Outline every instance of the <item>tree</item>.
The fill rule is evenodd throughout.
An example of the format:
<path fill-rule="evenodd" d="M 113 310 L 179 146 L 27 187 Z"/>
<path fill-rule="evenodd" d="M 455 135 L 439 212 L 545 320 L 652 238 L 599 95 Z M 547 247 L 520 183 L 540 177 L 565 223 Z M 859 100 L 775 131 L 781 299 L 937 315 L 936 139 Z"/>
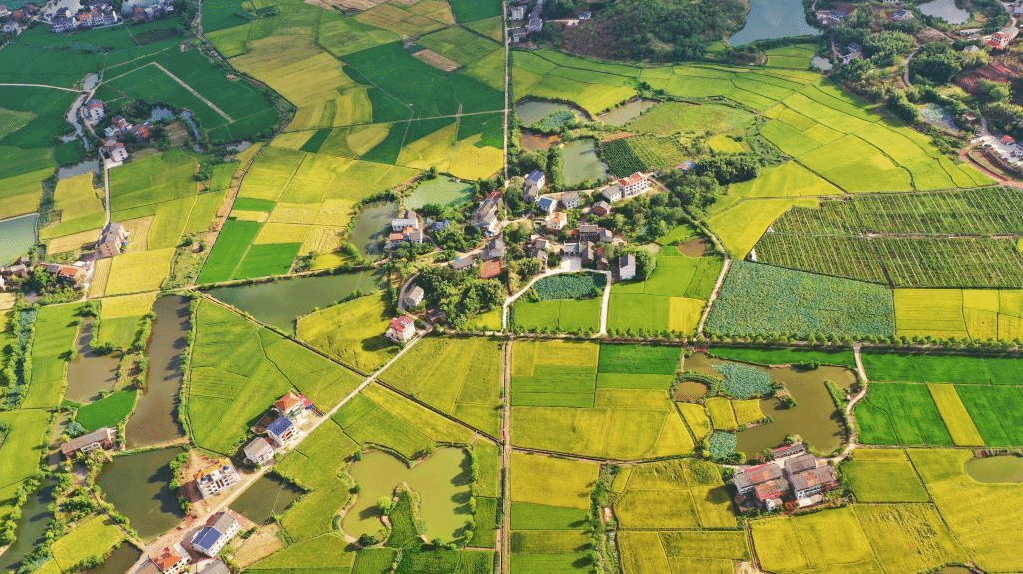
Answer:
<path fill-rule="evenodd" d="M 947 43 L 936 42 L 925 45 L 914 57 L 910 65 L 911 72 L 933 82 L 940 84 L 948 83 L 951 79 L 963 69 L 963 56 L 952 49 L 951 45 Z"/>

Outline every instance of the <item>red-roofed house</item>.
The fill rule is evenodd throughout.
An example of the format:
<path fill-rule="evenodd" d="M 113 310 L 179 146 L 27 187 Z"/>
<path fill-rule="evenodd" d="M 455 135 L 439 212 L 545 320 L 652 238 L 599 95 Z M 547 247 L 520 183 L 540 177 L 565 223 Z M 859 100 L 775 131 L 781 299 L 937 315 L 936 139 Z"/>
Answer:
<path fill-rule="evenodd" d="M 128 159 L 128 153 L 125 147 L 122 143 L 118 142 L 113 145 L 109 150 L 110 154 L 112 160 L 116 162 L 122 162 Z"/>
<path fill-rule="evenodd" d="M 498 277 L 502 270 L 502 266 L 499 260 L 485 261 L 480 267 L 479 276 L 480 279 L 490 279 Z"/>
<path fill-rule="evenodd" d="M 293 391 L 289 391 L 288 393 L 277 400 L 274 404 L 274 409 L 282 415 L 294 418 L 302 413 L 306 405 L 306 400 L 304 396 Z"/>
<path fill-rule="evenodd" d="M 176 543 L 172 546 L 163 548 L 158 555 L 149 558 L 163 574 L 176 574 L 186 568 L 189 563 L 189 555 L 179 543 Z"/>
<path fill-rule="evenodd" d="M 1013 145 L 1015 142 L 1014 138 L 1008 135 L 1004 135 L 1001 139 L 1002 143 L 1008 145 Z"/>
<path fill-rule="evenodd" d="M 411 316 L 403 315 L 393 319 L 390 324 L 384 336 L 397 343 L 404 343 L 412 339 L 415 335 L 415 327 L 414 320 Z"/>
<path fill-rule="evenodd" d="M 618 183 L 622 191 L 623 197 L 631 197 L 650 189 L 650 182 L 641 172 L 636 172 L 627 177 L 619 179 Z"/>
<path fill-rule="evenodd" d="M 103 118 L 105 114 L 104 104 L 101 100 L 95 99 L 91 99 L 85 105 L 85 111 L 86 115 L 91 122 L 96 122 Z"/>

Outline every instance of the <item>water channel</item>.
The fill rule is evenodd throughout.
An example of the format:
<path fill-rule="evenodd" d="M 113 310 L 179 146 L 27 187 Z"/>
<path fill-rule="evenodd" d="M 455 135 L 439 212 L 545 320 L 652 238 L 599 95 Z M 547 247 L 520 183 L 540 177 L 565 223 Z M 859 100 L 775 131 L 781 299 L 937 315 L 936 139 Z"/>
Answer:
<path fill-rule="evenodd" d="M 384 253 L 384 242 L 387 236 L 391 232 L 390 221 L 397 213 L 398 205 L 393 202 L 384 202 L 367 206 L 362 209 L 356 218 L 352 228 L 350 240 L 364 256 L 372 258 L 378 257 Z"/>
<path fill-rule="evenodd" d="M 126 443 L 129 449 L 166 443 L 185 436 L 176 415 L 179 390 L 183 377 L 181 366 L 182 355 L 187 345 L 187 337 L 190 330 L 190 303 L 187 298 L 179 296 L 166 296 L 157 300 L 154 305 L 155 318 L 148 350 L 149 364 L 145 388 L 139 397 L 134 412 L 125 425 Z"/>
<path fill-rule="evenodd" d="M 0 264 L 6 265 L 27 252 L 36 243 L 36 226 L 38 215 L 34 213 L 0 221 Z"/>
<path fill-rule="evenodd" d="M 472 516 L 469 507 L 471 480 L 471 459 L 463 449 L 446 447 L 437 449 L 427 459 L 416 462 L 411 468 L 391 454 L 379 451 L 370 451 L 350 466 L 349 473 L 361 487 L 354 504 L 345 514 L 340 525 L 345 533 L 356 538 L 364 534 L 375 535 L 384 528 L 377 504 L 380 497 L 389 497 L 397 486 L 404 484 L 421 496 L 421 516 L 426 524 L 426 537 L 430 539 L 439 538 L 445 542 L 455 541 L 458 532 Z"/>
<path fill-rule="evenodd" d="M 362 271 L 347 274 L 305 277 L 264 283 L 216 288 L 209 291 L 210 295 L 250 314 L 261 322 L 272 325 L 291 334 L 295 329 L 295 319 L 318 308 L 325 308 L 356 292 L 370 293 L 383 288 L 383 274 L 378 271 Z"/>
<path fill-rule="evenodd" d="M 596 182 L 608 176 L 607 168 L 597 154 L 597 141 L 589 137 L 567 142 L 561 152 L 564 159 L 563 182 L 566 186 L 577 186 L 586 182 Z"/>
<path fill-rule="evenodd" d="M 230 505 L 232 509 L 257 524 L 267 523 L 273 516 L 281 514 L 302 495 L 303 491 L 292 484 L 274 475 L 264 475 L 258 479 Z"/>
<path fill-rule="evenodd" d="M 68 386 L 66 398 L 79 403 L 86 403 L 98 398 L 101 391 L 114 391 L 117 381 L 119 358 L 116 354 L 99 355 L 92 350 L 91 345 L 95 330 L 95 320 L 91 316 L 83 319 L 77 341 L 77 351 L 73 360 L 69 363 L 67 372 Z"/>
<path fill-rule="evenodd" d="M 112 503 L 119 512 L 129 519 L 131 525 L 143 539 L 148 540 L 174 527 L 184 517 L 176 494 L 169 486 L 173 476 L 169 462 L 184 450 L 178 446 L 115 457 L 112 462 L 106 464 L 100 472 L 97 481 L 107 500 Z"/>
<path fill-rule="evenodd" d="M 758 40 L 772 39 L 797 36 L 819 35 L 820 31 L 807 23 L 802 0 L 752 0 L 750 11 L 747 15 L 745 26 L 738 32 L 729 38 L 729 43 L 734 46 L 742 46 Z"/>
<path fill-rule="evenodd" d="M 970 18 L 970 13 L 966 10 L 957 7 L 955 0 L 934 0 L 918 5 L 918 7 L 923 14 L 939 18 L 950 24 L 957 25 L 966 23 Z"/>
<path fill-rule="evenodd" d="M 54 516 L 48 507 L 53 501 L 53 483 L 48 481 L 28 497 L 21 510 L 21 517 L 16 521 L 15 532 L 15 540 L 0 557 L 0 572 L 17 569 L 23 559 L 36 545 L 44 540 L 47 526 Z"/>

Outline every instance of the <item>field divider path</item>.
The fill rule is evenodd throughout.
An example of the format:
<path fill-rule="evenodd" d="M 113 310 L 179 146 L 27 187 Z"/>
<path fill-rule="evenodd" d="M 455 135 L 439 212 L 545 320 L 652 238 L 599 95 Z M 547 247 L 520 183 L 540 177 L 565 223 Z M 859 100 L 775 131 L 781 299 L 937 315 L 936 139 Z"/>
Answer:
<path fill-rule="evenodd" d="M 196 90 L 175 75 L 158 62 L 150 62 L 142 66 L 133 69 L 106 81 L 106 83 L 120 78 L 142 69 L 148 66 L 154 66 L 163 72 L 171 79 L 177 83 L 223 118 L 229 122 L 233 122 L 236 120 L 222 110 Z"/>
<path fill-rule="evenodd" d="M 87 93 L 83 90 L 79 90 L 75 89 L 43 84 L 17 83 L 0 83 L 0 87 L 30 87 L 52 89 L 76 93 Z"/>
<path fill-rule="evenodd" d="M 502 520 L 498 535 L 498 543 L 502 574 L 510 574 L 511 492 L 511 445 L 510 436 L 511 414 L 511 372 L 514 337 L 510 337 L 504 344 L 502 381 L 503 387 L 502 422 L 501 463 L 502 491 Z"/>
<path fill-rule="evenodd" d="M 713 304 L 716 300 L 732 262 L 732 259 L 726 256 L 714 288 L 708 300 L 698 326 L 696 333 L 699 335 L 703 334 L 706 322 L 711 310 Z"/>

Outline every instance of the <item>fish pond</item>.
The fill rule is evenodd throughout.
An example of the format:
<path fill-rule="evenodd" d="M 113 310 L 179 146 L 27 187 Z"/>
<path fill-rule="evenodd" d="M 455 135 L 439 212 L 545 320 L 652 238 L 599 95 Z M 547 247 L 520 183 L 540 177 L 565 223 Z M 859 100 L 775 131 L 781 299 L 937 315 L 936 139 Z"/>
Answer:
<path fill-rule="evenodd" d="M 409 196 L 404 199 L 405 207 L 411 209 L 419 209 L 428 204 L 450 207 L 462 204 L 470 200 L 472 196 L 472 190 L 470 184 L 448 177 L 438 177 L 422 181 Z"/>
<path fill-rule="evenodd" d="M 77 343 L 77 352 L 73 360 L 68 364 L 67 371 L 68 386 L 66 397 L 74 402 L 85 403 L 96 399 L 102 391 L 112 391 L 116 387 L 119 361 L 118 355 L 114 354 L 99 355 L 90 347 L 95 331 L 95 320 L 90 317 L 83 320 L 79 333 Z"/>
<path fill-rule="evenodd" d="M 384 527 L 377 503 L 381 497 L 390 497 L 397 486 L 404 484 L 421 496 L 421 517 L 425 523 L 427 539 L 440 538 L 444 543 L 459 539 L 459 532 L 472 517 L 469 506 L 471 482 L 471 459 L 465 451 L 458 448 L 445 447 L 436 449 L 429 457 L 415 462 L 411 467 L 391 454 L 380 451 L 368 451 L 361 459 L 352 463 L 348 471 L 360 488 L 353 506 L 345 512 L 341 522 L 342 531 L 355 538 L 364 534 L 377 535 Z"/>
<path fill-rule="evenodd" d="M 774 39 L 787 37 L 817 35 L 821 32 L 806 22 L 802 0 L 752 0 L 750 12 L 747 14 L 745 26 L 738 32 L 729 38 L 729 43 L 734 46 L 742 46 L 758 40 Z"/>
<path fill-rule="evenodd" d="M 97 481 L 107 500 L 130 521 L 131 525 L 143 539 L 148 540 L 174 527 L 184 516 L 176 494 L 170 487 L 173 474 L 169 464 L 176 456 L 184 451 L 179 446 L 135 453 L 116 457 L 101 469 Z"/>
<path fill-rule="evenodd" d="M 773 422 L 738 432 L 738 450 L 752 456 L 763 450 L 780 446 L 789 434 L 798 434 L 812 447 L 826 454 L 843 446 L 844 432 L 841 414 L 824 383 L 829 380 L 842 389 L 847 389 L 856 381 L 854 373 L 847 368 L 832 366 L 820 366 L 815 369 L 805 369 L 794 367 L 757 367 L 769 373 L 773 380 L 782 383 L 796 402 L 796 406 L 787 407 L 777 398 L 762 399 L 760 407 L 764 414 L 772 418 Z M 715 376 L 720 376 L 713 366 L 727 362 L 698 352 L 685 360 L 684 369 L 691 370 Z"/>
<path fill-rule="evenodd" d="M 970 18 L 970 12 L 956 6 L 955 0 L 932 0 L 918 5 L 919 10 L 926 15 L 939 18 L 950 24 L 957 25 L 966 23 Z"/>
<path fill-rule="evenodd" d="M 190 319 L 190 300 L 179 296 L 166 296 L 157 300 L 153 308 L 155 316 L 147 353 L 149 363 L 145 387 L 137 401 L 135 409 L 125 426 L 126 441 L 128 448 L 157 445 L 178 439 L 185 436 L 176 415 L 179 391 L 183 379 L 182 356 L 187 346 L 187 338 L 191 328 Z"/>
<path fill-rule="evenodd" d="M 606 166 L 597 154 L 597 142 L 591 138 L 583 138 L 567 142 L 562 149 L 562 154 L 564 162 L 563 175 L 563 183 L 567 186 L 577 186 L 586 182 L 596 182 L 609 176 Z"/>
<path fill-rule="evenodd" d="M 986 483 L 1018 483 L 1023 482 L 1023 457 L 1005 455 L 971 459 L 965 463 L 965 469 L 967 474 L 976 481 Z"/>
<path fill-rule="evenodd" d="M 45 540 L 45 534 L 48 525 L 53 518 L 53 513 L 49 510 L 49 506 L 53 501 L 53 482 L 47 482 L 27 497 L 26 501 L 21 510 L 21 517 L 15 522 L 15 540 L 0 557 L 0 572 L 6 572 L 10 570 L 17 570 L 21 562 L 32 550 L 39 543 Z"/>
<path fill-rule="evenodd" d="M 561 140 L 561 136 L 556 134 L 549 135 L 525 129 L 522 129 L 520 139 L 520 146 L 528 150 L 547 150 L 553 145 L 558 144 Z"/>
<path fill-rule="evenodd" d="M 384 284 L 383 274 L 378 271 L 362 271 L 356 273 L 303 277 L 264 283 L 215 288 L 207 292 L 212 296 L 250 314 L 261 322 L 274 326 L 288 333 L 293 333 L 295 329 L 295 319 L 318 308 L 325 308 L 356 292 L 370 293 L 381 289 Z"/>
<path fill-rule="evenodd" d="M 515 113 L 522 126 L 529 126 L 553 114 L 561 112 L 568 112 L 573 114 L 576 118 L 581 119 L 585 117 L 585 113 L 581 109 L 566 103 L 542 100 L 529 99 L 518 103 L 515 107 Z"/>
<path fill-rule="evenodd" d="M 131 569 L 141 556 L 142 552 L 128 542 L 124 542 L 117 547 L 112 552 L 100 565 L 86 570 L 82 570 L 80 574 L 123 574 Z"/>
<path fill-rule="evenodd" d="M 0 264 L 5 265 L 25 254 L 36 242 L 36 225 L 39 214 L 29 214 L 0 221 Z"/>
<path fill-rule="evenodd" d="M 635 99 L 599 115 L 597 119 L 606 124 L 614 126 L 623 126 L 642 115 L 647 110 L 655 106 L 657 102 L 653 100 L 641 99 Z"/>
<path fill-rule="evenodd" d="M 275 515 L 281 514 L 303 494 L 302 490 L 294 485 L 274 475 L 264 475 L 251 484 L 231 505 L 232 509 L 257 524 L 265 524 Z"/>
<path fill-rule="evenodd" d="M 390 222 L 396 215 L 398 210 L 397 204 L 393 202 L 384 202 L 365 206 L 360 212 L 355 220 L 351 231 L 350 240 L 363 256 L 373 258 L 378 257 L 384 253 L 384 242 L 391 231 Z"/>

